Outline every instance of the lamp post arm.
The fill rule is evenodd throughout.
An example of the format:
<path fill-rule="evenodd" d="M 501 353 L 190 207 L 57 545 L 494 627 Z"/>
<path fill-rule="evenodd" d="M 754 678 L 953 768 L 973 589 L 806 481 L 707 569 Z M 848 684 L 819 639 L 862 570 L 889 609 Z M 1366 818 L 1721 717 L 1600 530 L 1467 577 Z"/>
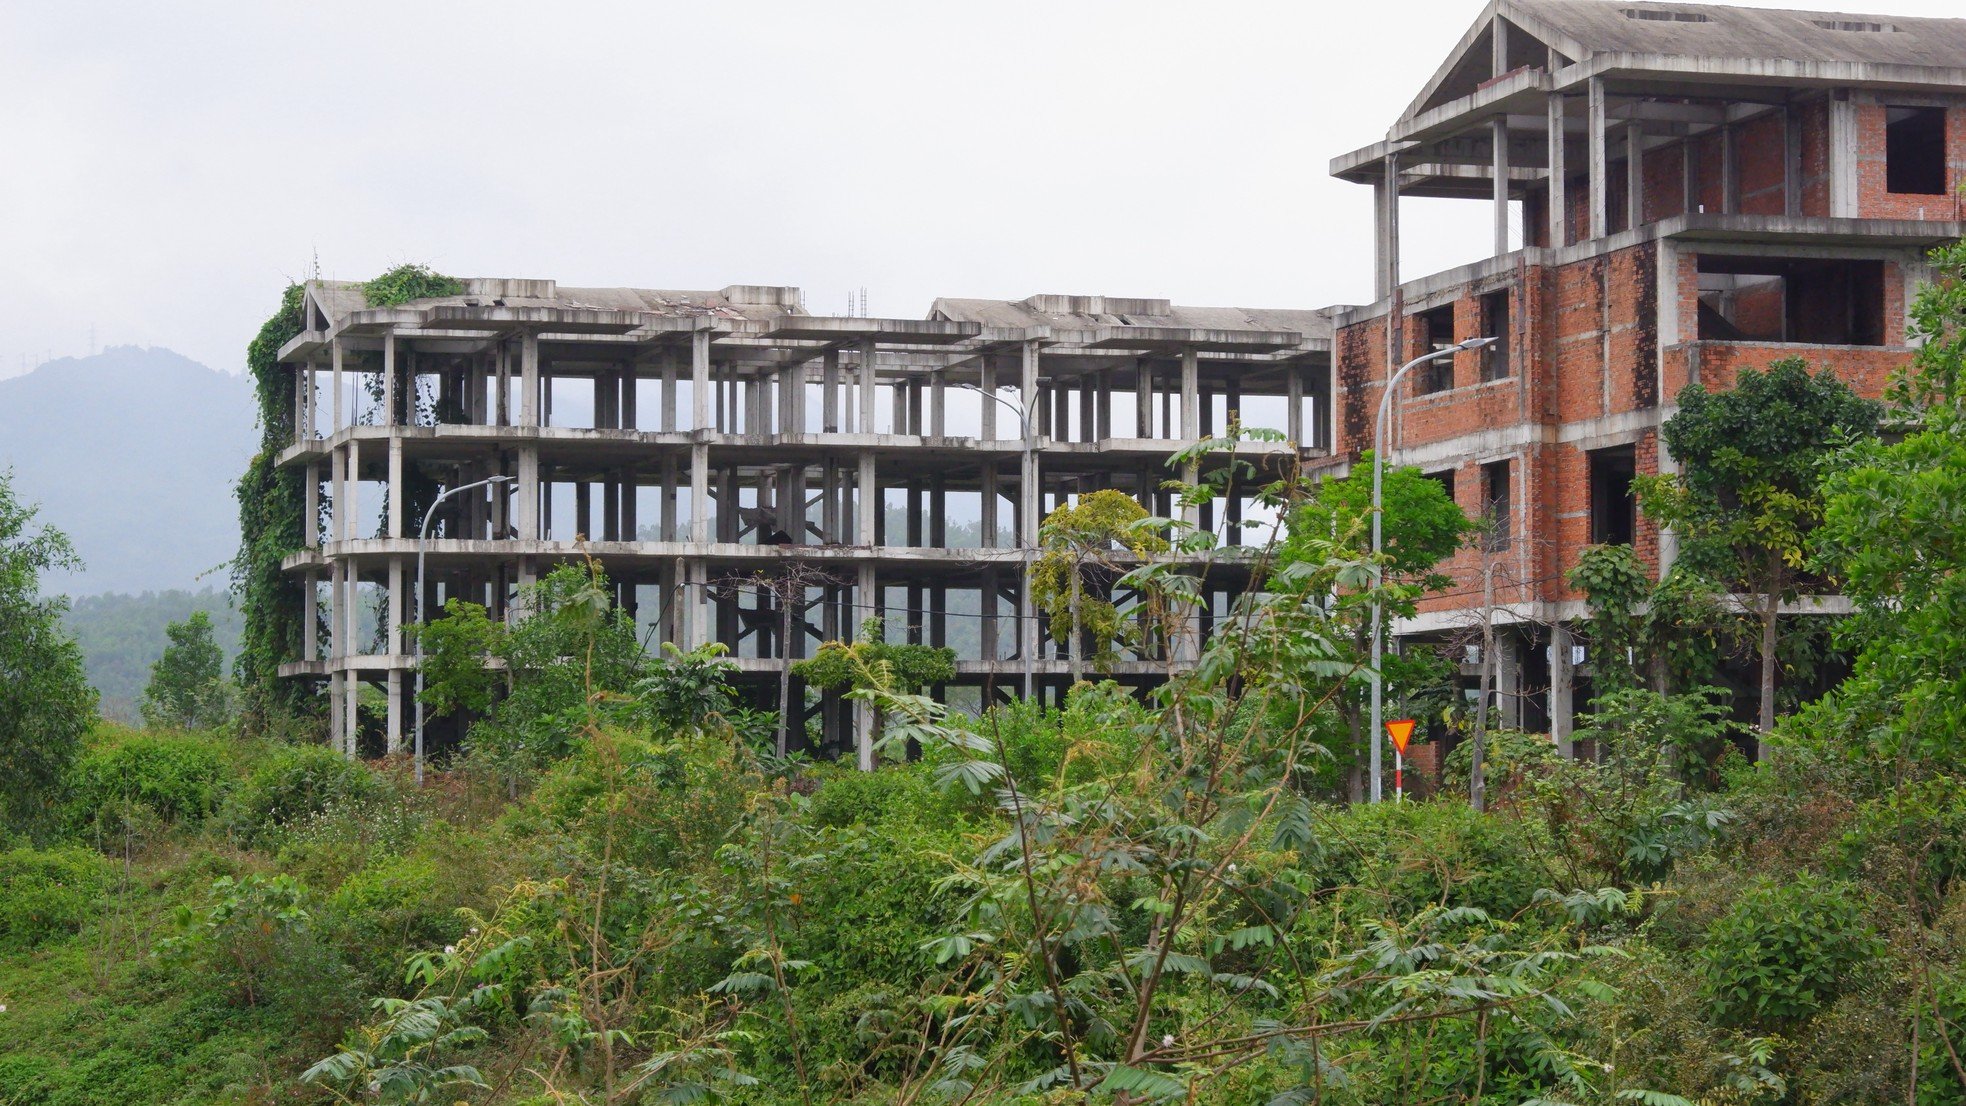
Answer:
<path fill-rule="evenodd" d="M 1383 790 L 1383 603 L 1380 592 L 1383 582 L 1382 555 L 1383 475 L 1386 429 L 1391 403 L 1399 385 L 1408 372 L 1421 364 L 1455 354 L 1465 347 L 1457 345 L 1421 355 L 1400 366 L 1388 380 L 1380 401 L 1374 441 L 1372 484 L 1372 554 L 1371 569 L 1374 592 L 1371 626 L 1370 794 L 1372 803 L 1381 802 Z"/>
<path fill-rule="evenodd" d="M 499 475 L 442 491 L 429 506 L 419 529 L 414 599 L 418 624 L 423 624 L 425 612 L 423 608 L 425 557 L 428 531 L 437 510 L 445 500 L 460 493 L 481 487 L 511 482 L 513 477 Z M 414 636 L 414 687 L 412 707 L 415 713 L 414 748 L 413 752 L 415 785 L 420 788 L 424 780 L 424 711 L 421 699 L 424 690 L 423 641 L 420 633 Z"/>

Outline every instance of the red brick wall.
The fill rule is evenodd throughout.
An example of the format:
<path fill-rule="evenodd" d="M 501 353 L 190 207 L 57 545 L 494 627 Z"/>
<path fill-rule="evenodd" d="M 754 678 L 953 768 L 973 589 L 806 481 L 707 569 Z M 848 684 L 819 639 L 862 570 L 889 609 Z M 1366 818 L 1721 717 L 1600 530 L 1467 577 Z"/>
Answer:
<path fill-rule="evenodd" d="M 1779 215 L 1785 212 L 1785 173 L 1786 147 L 1785 122 L 1781 112 L 1772 112 L 1746 122 L 1733 130 L 1738 182 L 1738 211 L 1742 213 Z M 1717 177 L 1720 163 L 1716 160 L 1714 164 Z"/>
<path fill-rule="evenodd" d="M 1946 127 L 1947 193 L 1936 195 L 1895 194 L 1886 191 L 1886 134 L 1887 106 L 1879 104 L 1860 104 L 1856 106 L 1858 145 L 1858 215 L 1868 218 L 1958 220 L 1965 210 L 1958 186 L 1966 179 L 1966 108 L 1954 107 L 1947 110 Z"/>

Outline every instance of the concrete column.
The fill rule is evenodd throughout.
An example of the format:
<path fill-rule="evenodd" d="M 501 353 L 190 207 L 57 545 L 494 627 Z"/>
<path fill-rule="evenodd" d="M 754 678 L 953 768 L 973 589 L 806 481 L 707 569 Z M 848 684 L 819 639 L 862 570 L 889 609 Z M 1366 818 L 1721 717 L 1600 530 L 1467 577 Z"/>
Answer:
<path fill-rule="evenodd" d="M 690 480 L 691 500 L 690 533 L 689 542 L 704 543 L 711 540 L 708 505 L 709 495 L 709 447 L 707 443 L 699 442 L 691 446 Z"/>
<path fill-rule="evenodd" d="M 1828 140 L 1826 145 L 1829 182 L 1829 213 L 1831 217 L 1853 218 L 1858 216 L 1858 158 L 1859 148 L 1856 105 L 1846 90 L 1835 90 L 1828 101 Z"/>
<path fill-rule="evenodd" d="M 1035 692 L 1031 666 L 1038 660 L 1039 628 L 1029 581 L 1030 561 L 1035 555 L 1040 517 L 1040 486 L 1042 476 L 1035 447 L 1023 450 L 1020 474 L 1019 546 L 1024 552 L 1025 564 L 1018 577 L 1018 625 L 1019 655 L 1028 661 L 1024 666 L 1023 695 L 1028 702 Z M 1021 347 L 1021 397 L 1028 411 L 1036 407 L 1040 372 L 1040 351 L 1037 341 L 1025 341 Z"/>
<path fill-rule="evenodd" d="M 872 434 L 876 431 L 877 365 L 877 342 L 873 339 L 866 339 L 861 344 L 859 372 L 858 401 L 859 416 L 857 430 L 863 434 Z"/>
<path fill-rule="evenodd" d="M 1506 728 L 1520 728 L 1522 720 L 1521 701 L 1521 665 L 1518 644 L 1511 635 L 1497 634 L 1497 655 L 1495 659 L 1495 679 L 1501 725 Z"/>
<path fill-rule="evenodd" d="M 980 441 L 991 441 L 997 438 L 996 428 L 1000 404 L 990 397 L 996 396 L 996 362 L 993 356 L 986 354 L 980 358 L 979 387 L 982 394 L 979 398 L 979 428 L 978 437 Z"/>
<path fill-rule="evenodd" d="M 392 435 L 388 444 L 388 510 L 387 533 L 390 538 L 401 538 L 405 536 L 404 525 L 405 508 L 404 463 L 404 442 L 400 436 Z"/>
<path fill-rule="evenodd" d="M 872 705 L 864 699 L 855 699 L 854 704 L 854 730 L 857 767 L 863 771 L 871 771 L 875 768 L 874 747 L 874 713 Z M 859 566 L 856 593 L 857 617 L 851 621 L 856 622 L 875 616 L 879 606 L 874 565 L 870 562 L 864 562 Z"/>
<path fill-rule="evenodd" d="M 319 658 L 319 614 L 318 575 L 310 571 L 303 576 L 302 603 L 303 607 L 302 634 L 303 639 L 301 660 L 312 661 Z"/>
<path fill-rule="evenodd" d="M 391 668 L 386 674 L 386 684 L 388 703 L 385 753 L 389 756 L 395 756 L 402 751 L 404 730 L 404 716 L 403 671 Z"/>
<path fill-rule="evenodd" d="M 344 711 L 342 706 L 344 677 L 341 672 L 335 671 L 328 678 L 328 710 L 330 746 L 338 753 L 344 753 L 343 730 Z"/>
<path fill-rule="evenodd" d="M 984 547 L 993 548 L 997 546 L 998 505 L 997 471 L 994 462 L 990 462 L 981 467 L 979 504 L 980 518 L 979 526 L 981 542 Z"/>
<path fill-rule="evenodd" d="M 304 500 L 303 517 L 303 546 L 314 550 L 319 547 L 321 539 L 319 526 L 320 488 L 319 465 L 311 461 L 305 467 L 303 493 Z"/>
<path fill-rule="evenodd" d="M 659 431 L 672 432 L 678 429 L 677 411 L 679 384 L 679 373 L 676 355 L 672 351 L 663 353 L 662 366 Z"/>
<path fill-rule="evenodd" d="M 1135 359 L 1135 400 L 1136 412 L 1134 437 L 1144 439 L 1154 437 L 1152 411 L 1154 395 L 1151 362 L 1147 357 Z"/>
<path fill-rule="evenodd" d="M 1626 196 L 1627 200 L 1626 229 L 1635 229 L 1644 223 L 1644 178 L 1643 174 L 1644 140 L 1642 125 L 1636 121 L 1627 122 L 1626 131 L 1627 163 L 1626 167 L 1627 181 Z"/>
<path fill-rule="evenodd" d="M 659 498 L 659 541 L 672 542 L 679 540 L 678 521 L 678 485 L 679 475 L 677 461 L 673 456 L 665 456 L 662 461 L 660 478 L 661 482 Z"/>
<path fill-rule="evenodd" d="M 1192 443 L 1200 439 L 1200 402 L 1198 372 L 1198 352 L 1192 348 L 1183 350 L 1181 358 L 1181 376 L 1182 438 L 1184 443 Z M 1182 508 L 1182 519 L 1191 526 L 1199 524 L 1199 510 L 1191 505 Z M 1198 478 L 1198 468 L 1193 462 L 1184 467 L 1181 478 L 1185 483 L 1194 484 Z"/>
<path fill-rule="evenodd" d="M 1560 93 L 1552 92 L 1547 99 L 1548 193 L 1548 241 L 1550 246 L 1558 248 L 1568 245 L 1565 115 L 1565 97 Z"/>
<path fill-rule="evenodd" d="M 929 399 L 929 435 L 938 438 L 946 436 L 946 381 L 944 372 L 939 371 L 933 374 Z"/>
<path fill-rule="evenodd" d="M 1606 91 L 1602 77 L 1592 77 L 1588 82 L 1587 111 L 1589 194 L 1590 207 L 1589 238 L 1602 238 L 1607 232 L 1607 199 L 1608 165 L 1606 143 Z"/>
<path fill-rule="evenodd" d="M 531 428 L 542 425 L 542 409 L 540 381 L 538 335 L 528 331 L 521 338 L 520 426 Z"/>
<path fill-rule="evenodd" d="M 715 430 L 711 409 L 711 331 L 701 330 L 692 333 L 691 351 L 692 415 L 691 430 L 696 431 Z M 700 513 L 700 507 L 693 502 L 693 513 Z"/>
<path fill-rule="evenodd" d="M 537 446 L 523 446 L 518 451 L 518 476 L 516 493 L 518 501 L 518 538 L 522 541 L 538 541 L 541 537 L 539 464 Z"/>
<path fill-rule="evenodd" d="M 1491 167 L 1492 185 L 1493 255 L 1499 257 L 1509 253 L 1509 179 L 1510 165 L 1506 116 L 1497 116 L 1490 124 L 1492 151 Z"/>
<path fill-rule="evenodd" d="M 1292 444 L 1300 447 L 1311 444 L 1304 438 L 1303 400 L 1303 371 L 1300 365 L 1292 364 L 1285 367 L 1286 383 L 1286 436 Z"/>
<path fill-rule="evenodd" d="M 1722 162 L 1721 167 L 1721 212 L 1733 213 L 1739 210 L 1739 159 L 1736 144 L 1736 136 L 1731 123 L 1724 123 L 1720 129 Z M 1833 146 L 1829 156 L 1835 157 Z"/>
<path fill-rule="evenodd" d="M 855 531 L 855 544 L 869 546 L 877 544 L 877 518 L 883 501 L 878 486 L 874 453 L 870 450 L 860 450 L 858 458 L 857 496 L 857 517 Z"/>
<path fill-rule="evenodd" d="M 1375 299 L 1383 300 L 1389 298 L 1399 283 L 1399 197 L 1398 156 L 1389 152 L 1385 158 L 1383 179 L 1374 182 L 1375 204 Z"/>
<path fill-rule="evenodd" d="M 383 336 L 383 417 L 379 424 L 387 428 L 397 425 L 396 412 L 397 386 L 397 343 L 396 336 L 393 330 Z"/>
<path fill-rule="evenodd" d="M 1573 639 L 1567 623 L 1556 622 L 1551 629 L 1550 663 L 1551 683 L 1549 705 L 1551 734 L 1561 754 L 1567 758 L 1574 756 L 1574 744 L 1571 736 L 1574 717 L 1574 676 L 1572 662 Z"/>
<path fill-rule="evenodd" d="M 329 437 L 340 430 L 344 422 L 344 403 L 345 387 L 343 346 L 341 339 L 337 338 L 331 342 L 332 381 L 333 393 L 331 411 L 331 423 L 328 429 Z"/>
<path fill-rule="evenodd" d="M 840 400 L 841 376 L 838 350 L 830 348 L 823 354 L 821 384 L 822 432 L 830 434 L 841 432 L 841 404 Z"/>

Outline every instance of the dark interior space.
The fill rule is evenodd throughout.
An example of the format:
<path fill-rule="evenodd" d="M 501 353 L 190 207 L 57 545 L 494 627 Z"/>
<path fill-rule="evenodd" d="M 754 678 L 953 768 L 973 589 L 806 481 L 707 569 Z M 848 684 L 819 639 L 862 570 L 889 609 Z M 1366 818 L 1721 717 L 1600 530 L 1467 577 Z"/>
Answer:
<path fill-rule="evenodd" d="M 1884 262 L 1874 260 L 1808 259 L 1701 255 L 1699 259 L 1699 339 L 1705 341 L 1741 341 L 1838 345 L 1884 345 Z"/>
<path fill-rule="evenodd" d="M 1590 451 L 1588 455 L 1589 473 L 1591 540 L 1597 544 L 1631 544 L 1635 534 L 1636 504 L 1631 485 L 1636 472 L 1636 448 L 1632 444 Z"/>
<path fill-rule="evenodd" d="M 1886 187 L 1888 192 L 1900 194 L 1943 195 L 1946 191 L 1946 134 L 1944 109 L 1931 107 L 1895 107 L 1887 107 L 1886 144 Z"/>

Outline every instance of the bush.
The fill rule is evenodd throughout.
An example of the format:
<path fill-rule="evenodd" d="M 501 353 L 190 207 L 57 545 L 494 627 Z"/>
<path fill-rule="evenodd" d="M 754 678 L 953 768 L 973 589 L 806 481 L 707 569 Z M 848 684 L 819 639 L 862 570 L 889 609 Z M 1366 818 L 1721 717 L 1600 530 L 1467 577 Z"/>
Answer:
<path fill-rule="evenodd" d="M 114 872 L 111 863 L 93 851 L 74 846 L 45 850 L 19 848 L 0 854 L 0 947 L 28 949 L 51 937 L 78 932 L 94 913 L 96 903 L 107 892 Z"/>
<path fill-rule="evenodd" d="M 381 792 L 383 783 L 371 770 L 324 746 L 295 746 L 278 749 L 261 761 L 222 806 L 222 820 L 235 836 L 249 842 L 263 842 L 278 830 L 325 811 L 337 803 L 363 800 Z"/>
<path fill-rule="evenodd" d="M 1711 926 L 1703 959 L 1705 992 L 1721 1024 L 1784 1028 L 1805 1021 L 1855 982 L 1855 978 L 1880 951 L 1880 944 L 1865 919 L 1853 886 L 1804 873 L 1782 884 L 1763 879 L 1740 897 L 1731 911 Z"/>
<path fill-rule="evenodd" d="M 1320 883 L 1328 887 L 1350 886 L 1367 899 L 1363 909 L 1367 916 L 1402 918 L 1434 904 L 1478 907 L 1496 918 L 1510 918 L 1531 904 L 1537 891 L 1551 880 L 1534 865 L 1540 849 L 1536 823 L 1472 811 L 1464 802 L 1445 800 L 1437 802 L 1388 802 L 1344 808 L 1325 821 L 1317 834 L 1323 859 L 1314 868 Z"/>
<path fill-rule="evenodd" d="M 220 741 L 201 736 L 123 731 L 87 749 L 76 765 L 71 779 L 70 824 L 80 830 L 102 830 L 129 823 L 140 812 L 168 825 L 202 822 L 216 810 L 226 794 L 230 775 L 228 752 Z"/>
<path fill-rule="evenodd" d="M 1562 762 L 1563 757 L 1548 737 L 1515 730 L 1490 729 L 1485 737 L 1483 775 L 1489 801 L 1501 801 L 1518 783 Z M 1443 768 L 1443 792 L 1466 796 L 1470 779 L 1473 742 L 1471 735 L 1461 740 L 1447 756 Z"/>

